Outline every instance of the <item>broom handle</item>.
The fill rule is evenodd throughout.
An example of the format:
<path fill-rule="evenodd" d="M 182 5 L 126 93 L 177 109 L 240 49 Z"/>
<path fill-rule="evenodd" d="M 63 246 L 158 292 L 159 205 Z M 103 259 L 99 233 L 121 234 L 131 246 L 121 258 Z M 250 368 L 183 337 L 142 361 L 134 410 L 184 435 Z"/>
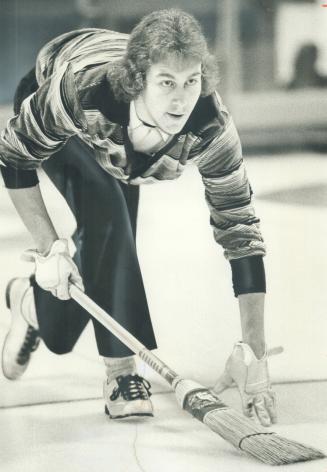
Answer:
<path fill-rule="evenodd" d="M 71 284 L 69 289 L 71 297 L 107 329 L 113 334 L 125 345 L 161 376 L 171 385 L 179 376 L 169 366 L 164 363 L 115 320 L 104 310 L 99 306 L 75 285 Z M 268 350 L 268 355 L 275 355 L 283 352 L 283 348 L 280 346 Z"/>
<path fill-rule="evenodd" d="M 69 289 L 71 297 L 81 306 L 94 318 L 113 334 L 125 345 L 167 381 L 171 385 L 178 376 L 175 372 L 159 359 L 131 334 L 124 328 L 105 311 L 76 286 L 71 284 Z"/>

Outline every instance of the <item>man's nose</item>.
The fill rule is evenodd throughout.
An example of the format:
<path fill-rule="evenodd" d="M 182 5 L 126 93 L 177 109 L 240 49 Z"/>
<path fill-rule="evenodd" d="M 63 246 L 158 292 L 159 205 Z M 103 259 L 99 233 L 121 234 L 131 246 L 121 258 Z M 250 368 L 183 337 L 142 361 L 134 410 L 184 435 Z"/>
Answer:
<path fill-rule="evenodd" d="M 186 103 L 186 94 L 184 90 L 182 89 L 180 90 L 176 90 L 173 97 L 171 102 L 173 107 L 176 111 L 182 110 L 185 107 Z"/>

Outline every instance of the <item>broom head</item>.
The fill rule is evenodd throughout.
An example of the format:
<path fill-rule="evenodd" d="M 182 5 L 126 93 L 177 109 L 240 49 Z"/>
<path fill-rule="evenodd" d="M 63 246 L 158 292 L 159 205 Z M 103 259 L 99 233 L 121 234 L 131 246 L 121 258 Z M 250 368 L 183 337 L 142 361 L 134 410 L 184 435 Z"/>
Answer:
<path fill-rule="evenodd" d="M 314 448 L 280 436 L 262 427 L 246 417 L 239 412 L 225 405 L 215 393 L 194 381 L 178 378 L 173 385 L 178 401 L 182 407 L 197 419 L 207 425 L 211 430 L 219 435 L 228 442 L 244 452 L 266 464 L 273 465 L 285 465 L 303 461 L 307 461 L 324 458 L 326 457 L 324 453 Z"/>

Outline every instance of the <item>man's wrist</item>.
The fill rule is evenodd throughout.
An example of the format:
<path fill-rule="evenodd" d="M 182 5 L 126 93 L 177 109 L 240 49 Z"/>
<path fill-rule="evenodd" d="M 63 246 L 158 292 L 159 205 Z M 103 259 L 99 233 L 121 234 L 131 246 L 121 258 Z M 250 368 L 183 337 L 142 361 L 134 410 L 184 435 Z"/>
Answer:
<path fill-rule="evenodd" d="M 44 240 L 37 241 L 37 251 L 41 256 L 45 257 L 49 254 L 54 243 L 59 239 L 58 236 L 48 239 Z"/>

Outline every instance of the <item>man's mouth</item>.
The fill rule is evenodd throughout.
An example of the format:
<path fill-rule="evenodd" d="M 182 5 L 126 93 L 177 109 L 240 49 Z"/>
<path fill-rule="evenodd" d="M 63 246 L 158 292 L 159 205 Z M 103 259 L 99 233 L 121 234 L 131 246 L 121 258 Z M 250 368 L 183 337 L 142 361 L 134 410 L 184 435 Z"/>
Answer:
<path fill-rule="evenodd" d="M 168 117 L 172 119 L 177 121 L 183 118 L 184 116 L 184 114 L 180 114 L 167 112 Z"/>

